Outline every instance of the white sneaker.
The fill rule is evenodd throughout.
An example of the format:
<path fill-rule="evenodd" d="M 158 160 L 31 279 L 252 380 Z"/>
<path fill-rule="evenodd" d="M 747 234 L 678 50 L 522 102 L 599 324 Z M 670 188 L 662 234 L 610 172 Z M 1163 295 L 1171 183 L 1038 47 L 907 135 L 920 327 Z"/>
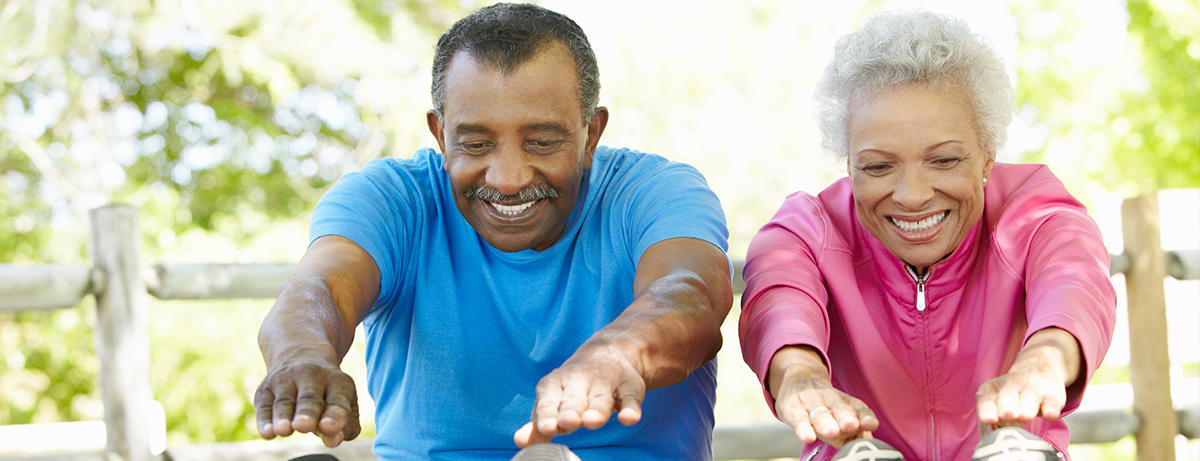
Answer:
<path fill-rule="evenodd" d="M 982 439 L 973 454 L 972 461 L 1058 461 L 1059 457 L 1056 449 L 1049 443 L 1037 436 L 1019 427 L 1004 427 L 991 432 Z"/>
<path fill-rule="evenodd" d="M 902 455 L 899 451 L 882 441 L 874 438 L 866 438 L 853 440 L 842 447 L 833 457 L 831 461 L 903 461 Z"/>

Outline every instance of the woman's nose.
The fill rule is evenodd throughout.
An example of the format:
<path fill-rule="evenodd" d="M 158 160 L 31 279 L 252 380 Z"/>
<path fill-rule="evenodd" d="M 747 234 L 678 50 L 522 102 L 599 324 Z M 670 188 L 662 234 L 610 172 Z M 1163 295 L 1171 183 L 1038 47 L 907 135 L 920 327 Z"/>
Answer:
<path fill-rule="evenodd" d="M 914 211 L 920 211 L 926 203 L 933 199 L 935 194 L 933 186 L 925 175 L 919 171 L 907 171 L 901 173 L 898 183 L 892 195 L 892 199 L 905 210 Z"/>

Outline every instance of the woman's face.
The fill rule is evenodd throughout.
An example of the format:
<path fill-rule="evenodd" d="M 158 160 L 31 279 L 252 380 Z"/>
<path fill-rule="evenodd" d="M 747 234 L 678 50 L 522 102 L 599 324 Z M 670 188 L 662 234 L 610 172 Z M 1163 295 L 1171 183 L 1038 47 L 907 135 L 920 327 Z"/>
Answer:
<path fill-rule="evenodd" d="M 983 150 L 966 98 L 960 90 L 932 88 L 924 85 L 909 85 L 884 92 L 869 100 L 852 105 L 848 121 L 849 169 L 857 216 L 863 226 L 895 256 L 917 269 L 920 273 L 955 250 L 982 215 L 984 204 L 983 185 L 993 163 L 992 157 Z"/>

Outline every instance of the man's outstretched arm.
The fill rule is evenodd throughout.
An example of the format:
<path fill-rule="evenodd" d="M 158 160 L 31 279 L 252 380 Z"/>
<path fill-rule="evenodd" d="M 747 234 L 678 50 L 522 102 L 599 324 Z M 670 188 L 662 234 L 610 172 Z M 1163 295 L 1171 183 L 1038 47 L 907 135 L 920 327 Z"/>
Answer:
<path fill-rule="evenodd" d="M 374 259 L 356 243 L 339 236 L 326 236 L 315 239 L 299 263 L 296 271 L 282 286 L 280 295 L 261 326 L 258 340 L 268 373 L 257 390 L 254 398 L 259 434 L 266 439 L 290 435 L 294 432 L 311 432 L 321 437 L 325 445 L 332 447 L 358 436 L 361 431 L 355 386 L 351 378 L 340 370 L 340 364 L 351 345 L 356 327 L 371 307 L 378 295 L 380 275 Z"/>
<path fill-rule="evenodd" d="M 693 371 L 716 357 L 722 343 L 720 328 L 733 303 L 728 260 L 720 249 L 704 240 L 677 238 L 660 242 L 650 247 L 641 258 L 635 276 L 635 300 L 621 315 L 582 344 L 569 359 L 539 382 L 531 422 L 517 431 L 513 440 L 521 447 L 550 441 L 553 436 L 572 432 L 579 428 L 598 429 L 608 421 L 615 410 L 622 425 L 632 425 L 641 419 L 641 404 L 646 391 L 681 382 Z"/>

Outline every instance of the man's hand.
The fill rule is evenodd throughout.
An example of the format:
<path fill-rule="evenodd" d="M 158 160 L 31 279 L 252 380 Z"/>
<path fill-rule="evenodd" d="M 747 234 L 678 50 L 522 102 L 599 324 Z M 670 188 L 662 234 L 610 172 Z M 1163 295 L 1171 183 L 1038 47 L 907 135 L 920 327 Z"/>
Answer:
<path fill-rule="evenodd" d="M 1022 426 L 1039 416 L 1048 420 L 1059 419 L 1066 400 L 1066 387 L 1072 384 L 1078 377 L 1081 365 L 1079 344 L 1071 334 L 1058 328 L 1047 328 L 1032 335 L 1017 357 L 1008 373 L 984 383 L 977 391 L 977 412 L 982 430 L 989 427 Z"/>
<path fill-rule="evenodd" d="M 514 434 L 514 443 L 523 448 L 533 444 L 549 442 L 554 436 L 573 432 L 581 427 L 594 430 L 606 425 L 614 411 L 618 413 L 618 421 L 627 426 L 635 424 L 641 419 L 641 403 L 646 393 L 646 385 L 640 372 L 619 352 L 601 347 L 602 351 L 587 351 L 573 356 L 560 367 L 541 379 L 536 387 L 537 397 L 530 421 Z"/>
<path fill-rule="evenodd" d="M 514 442 L 521 447 L 550 441 L 553 436 L 570 433 L 580 428 L 599 429 L 607 423 L 615 411 L 621 424 L 634 425 L 641 419 L 642 405 L 646 392 L 684 381 L 690 373 L 715 358 L 721 344 L 720 326 L 732 304 L 729 265 L 724 253 L 708 242 L 687 238 L 675 238 L 656 243 L 644 252 L 639 262 L 634 281 L 635 300 L 612 322 L 591 336 L 558 368 L 540 380 L 536 389 L 537 395 L 530 421 L 514 433 Z"/>
<path fill-rule="evenodd" d="M 258 339 L 268 373 L 256 392 L 254 400 L 259 434 L 266 439 L 290 435 L 294 432 L 313 433 L 321 437 L 326 446 L 332 447 L 358 436 L 361 431 L 356 389 L 352 379 L 340 370 L 338 365 L 352 344 L 355 326 L 361 321 L 378 295 L 380 276 L 372 257 L 354 242 L 339 236 L 324 236 L 314 241 L 298 265 L 296 273 L 284 283 L 275 304 L 264 320 Z"/>
<path fill-rule="evenodd" d="M 255 393 L 255 404 L 259 434 L 265 439 L 272 439 L 277 436 L 287 437 L 294 432 L 311 433 L 319 436 L 327 447 L 335 447 L 343 441 L 355 439 L 361 432 L 356 389 L 353 380 L 336 366 L 311 363 L 303 363 L 292 365 L 285 365 L 270 371 Z"/>
<path fill-rule="evenodd" d="M 878 429 L 879 421 L 873 412 L 860 400 L 842 392 L 833 387 L 829 379 L 827 369 L 817 352 L 808 346 L 781 348 L 772 359 L 768 376 L 768 386 L 775 399 L 775 411 L 780 420 L 791 427 L 799 439 L 807 445 L 819 440 L 837 449 L 854 439 L 871 437 L 870 431 Z"/>

